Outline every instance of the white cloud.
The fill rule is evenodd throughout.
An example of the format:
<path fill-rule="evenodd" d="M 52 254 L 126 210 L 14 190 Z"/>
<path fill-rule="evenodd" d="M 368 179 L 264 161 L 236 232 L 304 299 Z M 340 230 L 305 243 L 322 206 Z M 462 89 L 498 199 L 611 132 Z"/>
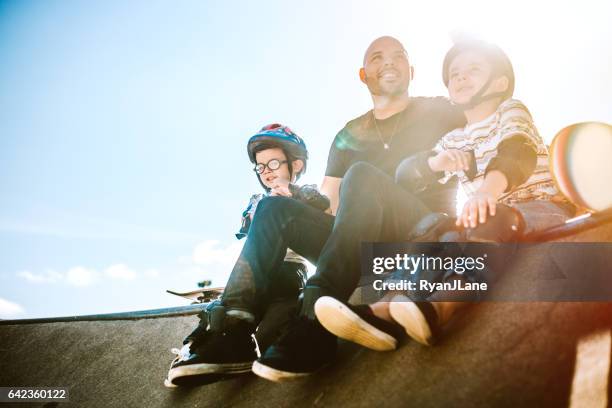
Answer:
<path fill-rule="evenodd" d="M 177 263 L 182 267 L 177 271 L 178 275 L 173 284 L 173 289 L 186 289 L 195 288 L 196 283 L 205 280 L 211 280 L 213 286 L 224 286 L 227 280 L 244 244 L 244 240 L 238 241 L 234 241 L 228 244 L 224 244 L 217 240 L 208 240 L 198 243 L 194 248 L 190 257 L 182 256 L 178 258 Z"/>
<path fill-rule="evenodd" d="M 126 280 L 130 281 L 136 279 L 137 273 L 123 264 L 116 264 L 109 267 L 105 270 L 105 275 L 113 279 Z"/>
<path fill-rule="evenodd" d="M 157 279 L 162 279 L 174 288 L 188 288 L 195 287 L 196 283 L 203 280 L 212 280 L 214 286 L 221 286 L 225 285 L 234 264 L 244 244 L 244 241 L 236 241 L 226 244 L 216 240 L 206 240 L 196 245 L 190 256 L 182 256 L 177 259 L 178 268 L 174 269 L 173 275 L 163 274 L 157 269 L 153 268 L 138 271 L 123 263 L 116 263 L 104 268 L 90 268 L 82 265 L 76 266 L 64 271 L 47 270 L 39 273 L 34 271 L 25 270 L 16 273 L 17 277 L 22 279 L 31 284 L 65 285 L 82 288 L 103 284 L 106 281 L 117 281 L 132 282 Z"/>
<path fill-rule="evenodd" d="M 194 264 L 199 265 L 208 266 L 216 264 L 226 266 L 234 264 L 244 244 L 243 241 L 236 241 L 224 247 L 220 247 L 218 240 L 208 240 L 198 244 L 194 249 L 192 255 L 192 260 Z"/>
<path fill-rule="evenodd" d="M 0 319 L 9 319 L 17 317 L 25 313 L 23 307 L 16 303 L 7 300 L 0 297 Z"/>
<path fill-rule="evenodd" d="M 133 281 L 139 277 L 138 273 L 124 264 L 113 264 L 107 268 L 101 273 L 95 269 L 82 266 L 76 266 L 69 269 L 65 272 L 59 272 L 52 270 L 48 270 L 42 273 L 36 273 L 26 270 L 17 272 L 16 276 L 34 284 L 50 284 L 63 283 L 71 286 L 82 287 L 92 286 L 97 283 L 103 278 L 118 280 Z M 160 272 L 154 269 L 149 269 L 142 274 L 148 278 L 156 278 L 160 276 Z"/>
<path fill-rule="evenodd" d="M 53 284 L 61 282 L 69 285 L 82 287 L 92 285 L 97 280 L 98 274 L 95 270 L 80 266 L 76 266 L 62 273 L 52 270 L 48 270 L 42 273 L 34 273 L 30 271 L 21 271 L 16 274 L 20 278 L 24 279 L 30 283 L 39 284 Z"/>
<path fill-rule="evenodd" d="M 68 284 L 73 286 L 82 287 L 91 286 L 97 281 L 98 277 L 98 273 L 94 270 L 85 268 L 85 267 L 78 266 L 70 269 L 66 272 L 65 279 Z"/>
<path fill-rule="evenodd" d="M 60 273 L 52 270 L 48 270 L 43 273 L 37 274 L 33 273 L 30 271 L 21 271 L 17 273 L 17 276 L 23 278 L 29 282 L 37 284 L 50 283 L 55 283 L 63 279 L 63 275 Z"/>

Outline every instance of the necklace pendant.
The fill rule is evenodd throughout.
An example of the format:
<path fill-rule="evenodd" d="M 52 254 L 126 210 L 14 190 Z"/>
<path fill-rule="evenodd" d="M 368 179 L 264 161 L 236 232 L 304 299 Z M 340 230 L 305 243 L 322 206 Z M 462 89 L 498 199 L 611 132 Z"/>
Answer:
<path fill-rule="evenodd" d="M 384 143 L 384 149 L 387 150 L 389 149 L 389 145 L 386 143 Z"/>

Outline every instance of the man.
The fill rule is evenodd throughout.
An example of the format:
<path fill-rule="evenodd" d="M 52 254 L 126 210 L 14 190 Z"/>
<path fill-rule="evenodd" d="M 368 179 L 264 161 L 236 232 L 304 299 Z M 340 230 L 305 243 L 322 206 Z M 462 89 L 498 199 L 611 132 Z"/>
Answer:
<path fill-rule="evenodd" d="M 417 152 L 431 149 L 443 134 L 465 124 L 461 111 L 453 109 L 448 101 L 442 98 L 415 98 L 408 95 L 408 87 L 413 75 L 406 51 L 399 41 L 390 37 L 381 37 L 368 46 L 359 76 L 371 93 L 374 109 L 348 123 L 336 136 L 330 150 L 326 175 L 320 190 L 330 198 L 332 215 L 324 213 L 286 195 L 267 197 L 260 202 L 252 222 L 247 240 L 229 278 L 221 303 L 215 307 L 197 332 L 198 344 L 179 364 L 189 367 L 194 374 L 218 374 L 210 367 L 239 367 L 258 358 L 244 339 L 243 326 L 257 327 L 275 273 L 280 267 L 289 248 L 318 266 L 316 274 L 308 280 L 299 314 L 291 323 L 289 329 L 253 363 L 253 372 L 265 378 L 275 381 L 308 375 L 331 361 L 336 351 L 336 338 L 324 329 L 314 317 L 313 304 L 322 295 L 330 295 L 345 301 L 357 285 L 360 276 L 359 249 L 360 241 L 403 240 L 407 223 L 400 222 L 404 218 L 418 217 L 429 211 L 454 209 L 455 184 L 450 183 L 422 198 L 427 204 L 436 203 L 429 208 L 412 208 L 403 204 L 410 200 L 410 194 L 396 186 L 393 179 L 396 167 L 402 159 Z"/>
<path fill-rule="evenodd" d="M 423 216 L 432 211 L 453 212 L 455 205 L 456 183 L 431 189 L 417 200 L 408 192 L 398 187 L 393 178 L 397 166 L 402 159 L 415 153 L 431 149 L 442 135 L 452 129 L 463 126 L 465 120 L 460 110 L 453 108 L 445 98 L 409 97 L 408 88 L 414 72 L 404 48 L 399 41 L 391 37 L 381 37 L 373 42 L 367 49 L 359 76 L 370 92 L 374 106 L 372 110 L 348 123 L 337 135 L 330 149 L 326 174 L 321 190 L 330 198 L 334 218 L 330 234 L 325 241 L 318 240 L 315 245 L 319 252 L 303 253 L 300 241 L 286 234 L 283 241 L 297 252 L 312 259 L 317 266 L 317 271 L 307 282 L 299 318 L 295 320 L 289 330 L 254 363 L 253 370 L 256 374 L 273 381 L 280 381 L 310 374 L 332 360 L 336 349 L 336 338 L 324 329 L 317 320 L 312 306 L 320 296 L 330 296 L 346 302 L 358 284 L 360 276 L 360 242 L 401 241 L 406 239 L 413 225 Z M 269 201 L 270 212 L 286 210 L 290 203 Z M 290 219 L 290 227 L 305 222 L 318 222 Z"/>

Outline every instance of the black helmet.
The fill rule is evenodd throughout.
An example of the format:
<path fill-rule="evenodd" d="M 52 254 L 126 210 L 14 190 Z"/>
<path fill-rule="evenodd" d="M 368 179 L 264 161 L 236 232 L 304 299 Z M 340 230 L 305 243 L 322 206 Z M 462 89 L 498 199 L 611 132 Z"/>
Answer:
<path fill-rule="evenodd" d="M 510 60 L 503 50 L 497 46 L 480 40 L 464 40 L 454 44 L 452 48 L 447 53 L 444 59 L 442 76 L 444 84 L 448 89 L 449 77 L 449 67 L 455 57 L 461 53 L 468 51 L 472 51 L 484 56 L 491 65 L 492 69 L 491 74 L 488 80 L 478 92 L 473 96 L 468 104 L 466 104 L 466 108 L 470 108 L 485 100 L 497 97 L 501 97 L 503 99 L 507 99 L 513 95 L 515 83 L 514 71 Z M 505 91 L 491 94 L 484 97 L 482 95 L 490 85 L 491 81 L 500 76 L 506 76 L 508 79 L 508 86 Z"/>

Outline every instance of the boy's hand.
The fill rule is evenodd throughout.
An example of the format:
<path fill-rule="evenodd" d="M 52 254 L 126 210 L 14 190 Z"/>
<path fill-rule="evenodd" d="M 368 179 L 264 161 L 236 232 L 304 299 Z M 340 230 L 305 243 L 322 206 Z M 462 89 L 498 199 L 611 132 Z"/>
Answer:
<path fill-rule="evenodd" d="M 281 180 L 271 187 L 270 195 L 273 196 L 279 196 L 292 197 L 292 194 L 289 189 L 289 182 L 284 180 Z"/>
<path fill-rule="evenodd" d="M 482 191 L 478 191 L 464 205 L 461 215 L 457 218 L 456 225 L 459 226 L 463 225 L 464 228 L 475 228 L 478 224 L 478 222 L 485 223 L 487 218 L 487 209 L 491 216 L 494 216 L 496 211 L 496 204 L 497 200 L 493 194 Z"/>
<path fill-rule="evenodd" d="M 428 163 L 432 171 L 436 172 L 445 171 L 468 171 L 471 157 L 469 153 L 456 149 L 449 149 L 441 152 L 436 155 L 429 158 Z"/>

